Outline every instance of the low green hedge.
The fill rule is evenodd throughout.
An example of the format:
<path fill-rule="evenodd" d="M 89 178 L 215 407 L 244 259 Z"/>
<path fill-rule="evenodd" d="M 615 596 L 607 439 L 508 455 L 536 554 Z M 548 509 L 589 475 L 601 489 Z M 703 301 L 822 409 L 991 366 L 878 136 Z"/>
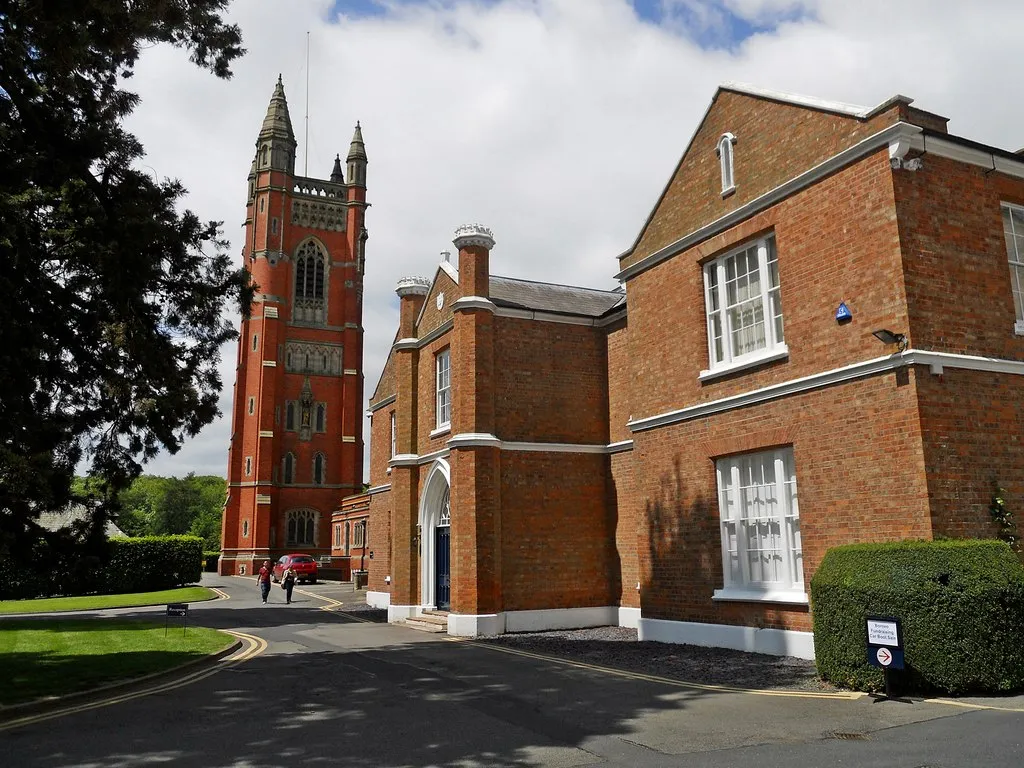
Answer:
<path fill-rule="evenodd" d="M 829 550 L 811 582 L 816 664 L 822 678 L 858 690 L 879 690 L 883 684 L 883 672 L 867 663 L 865 614 L 876 614 L 901 618 L 906 668 L 895 680 L 904 689 L 954 693 L 1007 691 L 1024 688 L 1024 567 L 1006 544 L 1000 541 L 948 540 L 846 545 Z"/>
<path fill-rule="evenodd" d="M 103 570 L 105 591 L 111 593 L 153 591 L 172 588 L 200 581 L 203 564 L 203 539 L 195 536 L 172 535 L 111 539 L 110 544 L 110 556 Z"/>
<path fill-rule="evenodd" d="M 204 561 L 203 568 L 204 572 L 217 573 L 220 554 L 220 551 L 203 551 L 203 558 Z"/>
<path fill-rule="evenodd" d="M 40 537 L 17 563 L 12 558 L 0 559 L 0 599 L 31 599 L 41 597 L 156 591 L 199 582 L 203 565 L 203 539 L 192 536 L 160 536 L 110 539 L 99 552 L 84 554 L 82 549 L 63 538 L 51 535 Z"/>

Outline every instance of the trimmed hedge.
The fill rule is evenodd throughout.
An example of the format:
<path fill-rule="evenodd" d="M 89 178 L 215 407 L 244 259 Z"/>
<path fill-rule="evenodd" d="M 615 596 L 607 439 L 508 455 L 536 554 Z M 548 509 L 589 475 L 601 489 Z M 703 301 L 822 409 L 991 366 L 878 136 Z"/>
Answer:
<path fill-rule="evenodd" d="M 877 690 L 883 687 L 883 672 L 867 663 L 865 614 L 874 614 L 899 617 L 903 628 L 906 670 L 895 679 L 900 688 L 953 693 L 1006 691 L 1024 688 L 1024 567 L 1004 541 L 948 540 L 940 541 L 911 541 L 840 546 L 829 550 L 811 582 L 816 663 L 821 678 L 858 690 Z"/>
<path fill-rule="evenodd" d="M 116 538 L 110 540 L 110 556 L 103 570 L 105 591 L 109 593 L 140 592 L 168 589 L 199 581 L 202 573 L 204 539 L 195 536 L 171 535 L 130 538 Z"/>
<path fill-rule="evenodd" d="M 83 554 L 81 547 L 65 537 L 51 535 L 38 538 L 30 552 L 16 564 L 13 558 L 0 559 L 0 599 L 31 599 L 41 597 L 152 591 L 172 588 L 200 581 L 203 563 L 203 538 L 191 536 L 162 536 L 111 539 L 99 554 Z"/>
<path fill-rule="evenodd" d="M 204 561 L 203 566 L 204 572 L 217 573 L 220 554 L 220 551 L 203 551 L 203 557 Z"/>

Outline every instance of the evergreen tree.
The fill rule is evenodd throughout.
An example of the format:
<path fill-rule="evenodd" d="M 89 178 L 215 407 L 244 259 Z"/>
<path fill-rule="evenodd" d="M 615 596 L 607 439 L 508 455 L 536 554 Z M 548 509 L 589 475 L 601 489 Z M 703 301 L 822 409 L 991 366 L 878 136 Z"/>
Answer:
<path fill-rule="evenodd" d="M 227 0 L 0 0 L 0 297 L 0 555 L 25 553 L 36 533 L 33 521 L 42 510 L 61 509 L 74 499 L 72 483 L 76 465 L 87 460 L 90 475 L 99 481 L 98 497 L 89 499 L 94 521 L 86 540 L 98 545 L 104 521 L 115 508 L 117 494 L 138 477 L 143 462 L 164 448 L 172 453 L 216 416 L 220 381 L 217 370 L 219 347 L 237 334 L 225 317 L 232 299 L 246 312 L 252 296 L 243 270 L 233 270 L 217 225 L 178 208 L 185 189 L 175 180 L 156 181 L 135 166 L 143 153 L 141 143 L 122 126 L 139 99 L 124 88 L 143 47 L 164 42 L 189 50 L 193 63 L 227 79 L 231 62 L 242 53 L 240 31 L 220 18 Z"/>

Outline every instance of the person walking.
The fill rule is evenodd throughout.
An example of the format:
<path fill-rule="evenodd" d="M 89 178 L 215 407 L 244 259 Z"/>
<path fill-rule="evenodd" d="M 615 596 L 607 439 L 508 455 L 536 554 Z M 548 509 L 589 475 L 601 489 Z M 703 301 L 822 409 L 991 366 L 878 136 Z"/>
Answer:
<path fill-rule="evenodd" d="M 265 560 L 263 565 L 260 570 L 258 576 L 258 582 L 262 598 L 262 603 L 267 604 L 271 586 L 271 564 L 269 560 Z"/>
<path fill-rule="evenodd" d="M 286 595 L 286 603 L 290 604 L 292 601 L 292 594 L 297 575 L 290 563 L 282 574 L 281 583 Z"/>

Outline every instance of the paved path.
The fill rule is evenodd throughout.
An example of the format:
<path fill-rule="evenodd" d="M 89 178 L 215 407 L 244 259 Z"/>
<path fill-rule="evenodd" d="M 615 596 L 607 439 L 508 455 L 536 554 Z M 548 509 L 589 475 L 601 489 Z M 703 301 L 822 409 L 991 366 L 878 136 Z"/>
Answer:
<path fill-rule="evenodd" d="M 84 712 L 0 731 L 4 765 L 109 767 L 161 764 L 180 766 L 692 766 L 901 766 L 1019 766 L 1024 764 L 1024 713 L 968 710 L 934 703 L 907 704 L 793 695 L 771 696 L 718 692 L 602 672 L 591 668 L 521 655 L 390 625 L 364 623 L 336 612 L 358 598 L 342 585 L 304 586 L 292 606 L 283 605 L 283 592 L 275 586 L 269 606 L 261 606 L 253 580 L 220 578 L 208 581 L 231 595 L 229 600 L 193 605 L 193 621 L 259 636 L 269 643 L 264 653 L 189 685 Z"/>

